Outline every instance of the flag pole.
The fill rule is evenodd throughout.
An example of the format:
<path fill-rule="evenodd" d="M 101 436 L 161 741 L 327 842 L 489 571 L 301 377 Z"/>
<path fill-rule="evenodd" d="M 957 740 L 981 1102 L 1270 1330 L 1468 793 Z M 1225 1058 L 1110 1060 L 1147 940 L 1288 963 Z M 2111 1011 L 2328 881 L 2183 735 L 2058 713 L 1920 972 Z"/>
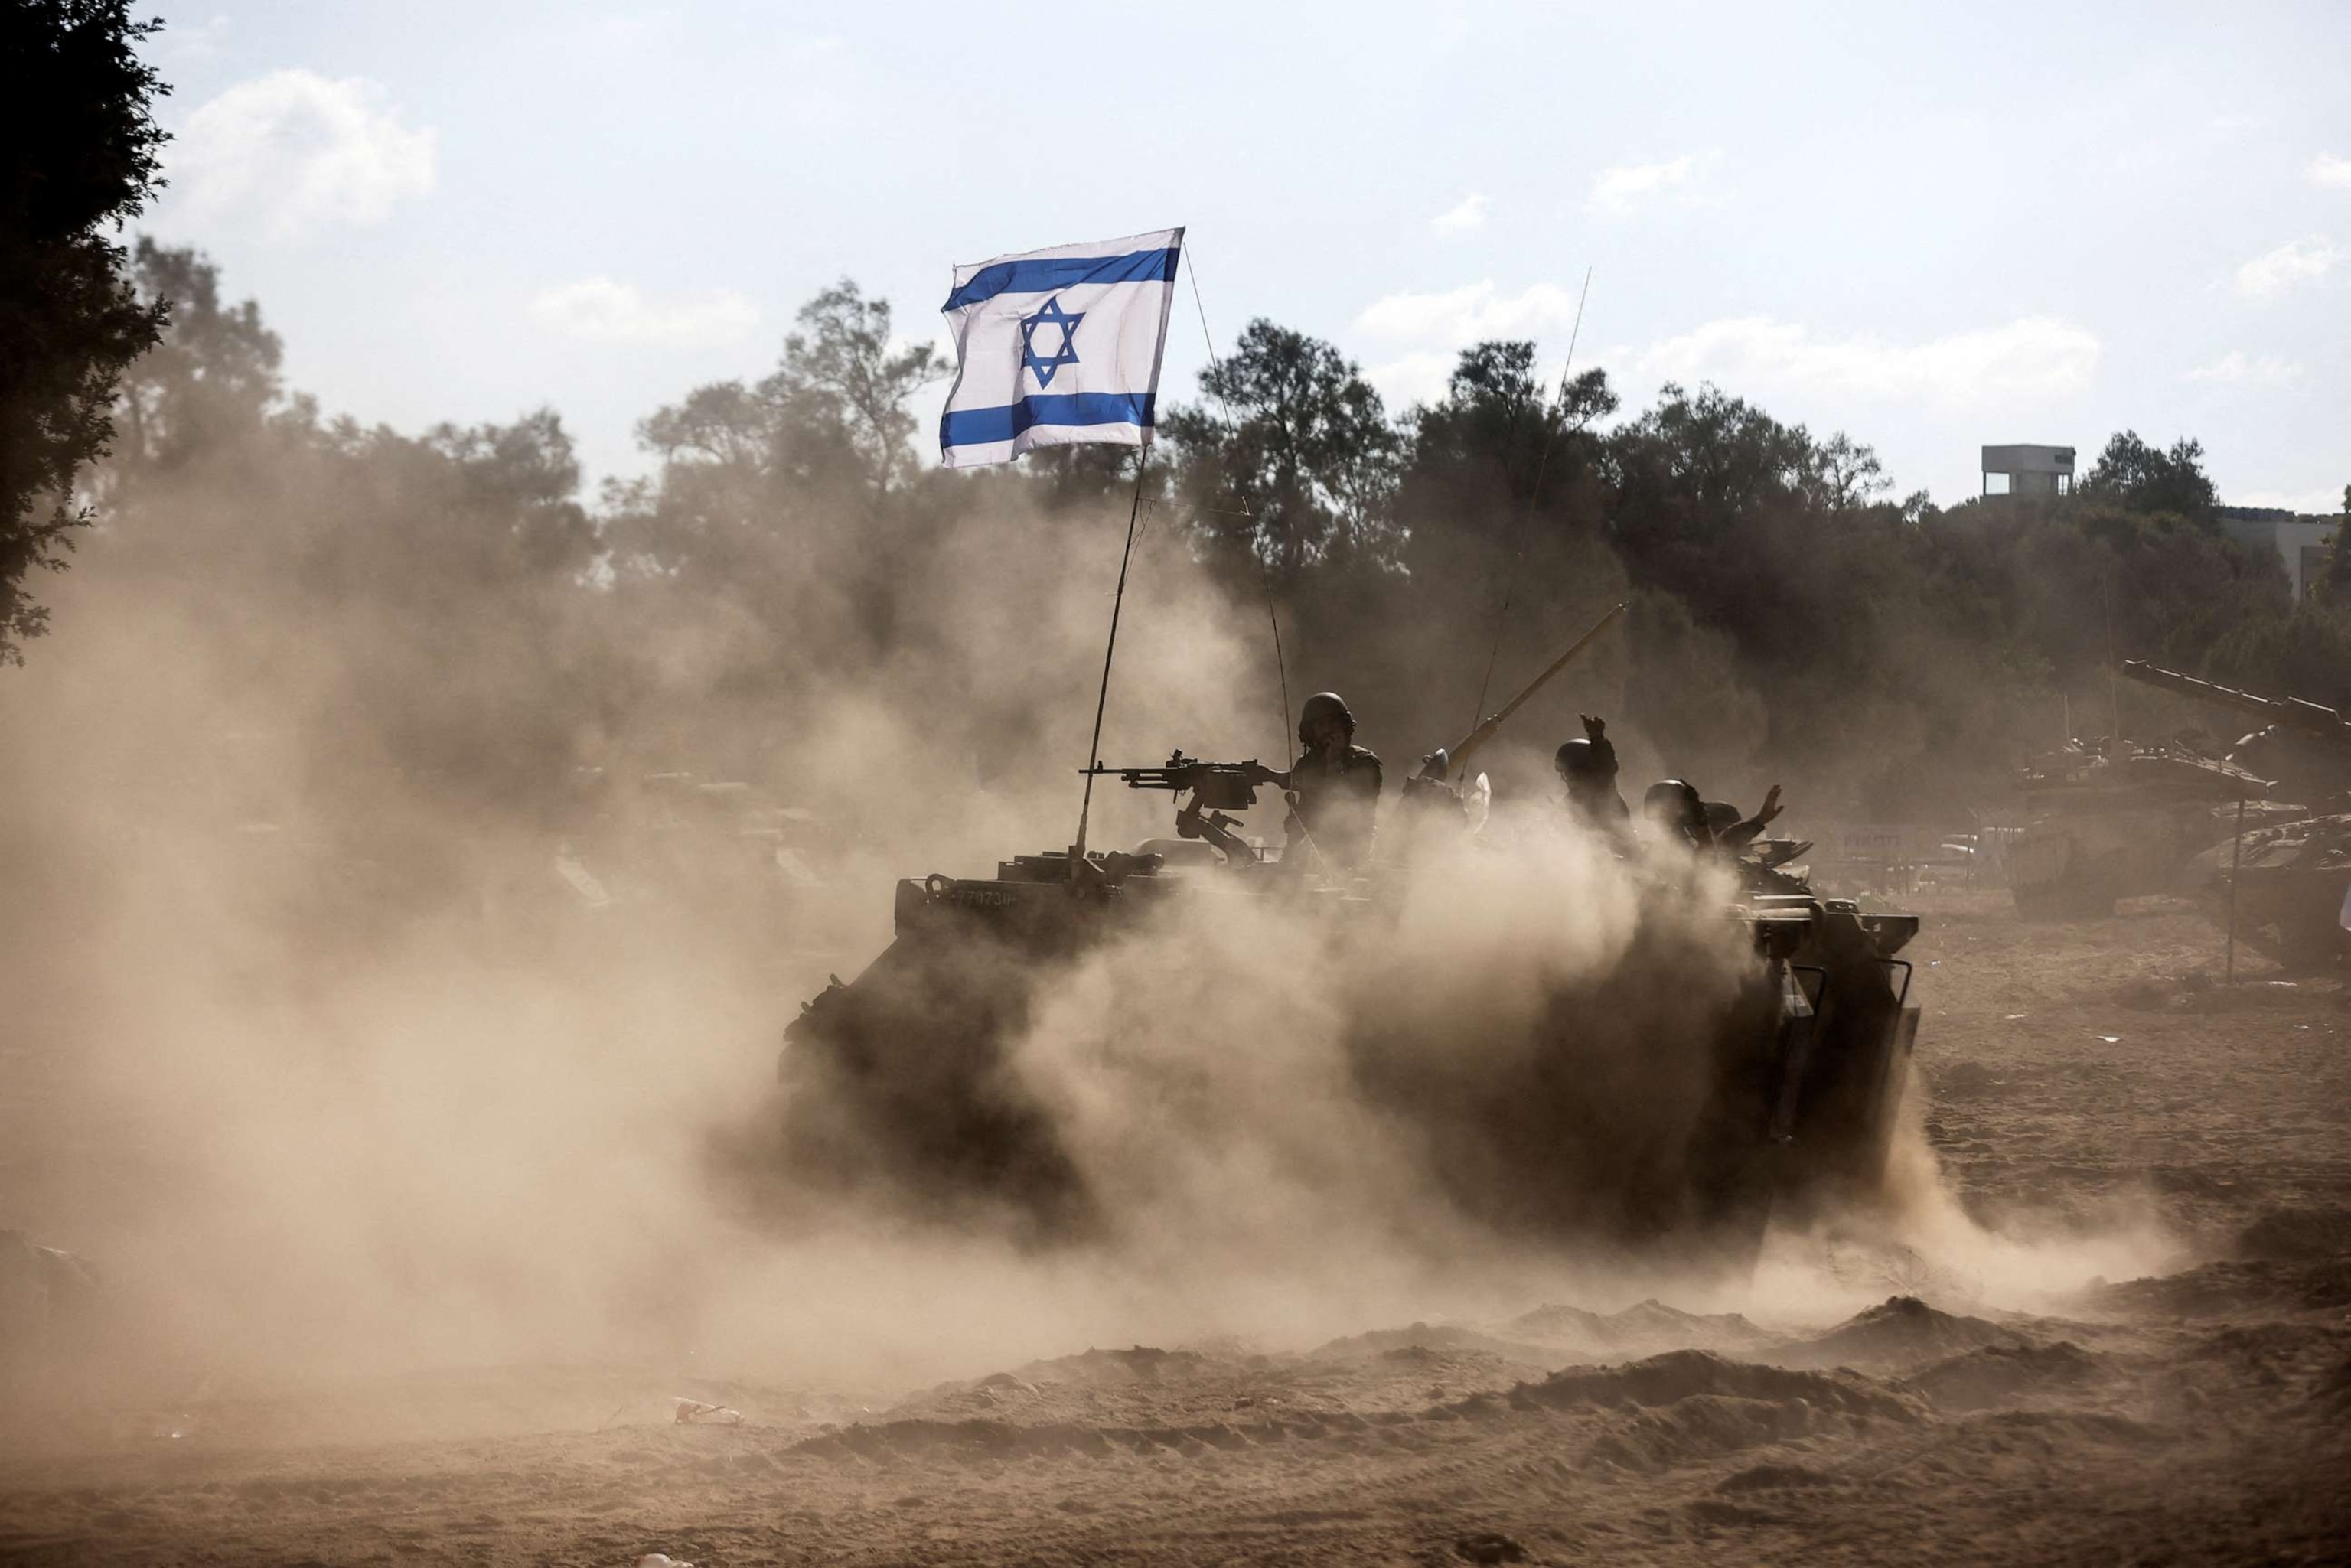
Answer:
<path fill-rule="evenodd" d="M 1100 742 L 1109 682 L 1143 493 L 1148 450 L 1148 432 L 1138 448 L 1137 464 L 1128 526 L 1122 558 L 1092 729 L 1080 823 L 1070 853 L 1071 880 L 1079 879 L 1085 862 L 1092 791 L 1101 763 Z"/>

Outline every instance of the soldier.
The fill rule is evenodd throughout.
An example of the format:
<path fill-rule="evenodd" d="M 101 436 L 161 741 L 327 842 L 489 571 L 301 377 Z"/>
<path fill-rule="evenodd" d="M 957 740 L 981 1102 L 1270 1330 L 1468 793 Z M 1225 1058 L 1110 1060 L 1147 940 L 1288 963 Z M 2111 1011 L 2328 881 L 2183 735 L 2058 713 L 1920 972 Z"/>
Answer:
<path fill-rule="evenodd" d="M 1669 779 L 1652 785 L 1644 794 L 1643 816 L 1654 836 L 1662 843 L 1676 843 L 1697 852 L 1713 848 L 1714 839 L 1699 792 L 1684 779 Z"/>
<path fill-rule="evenodd" d="M 1606 738 L 1604 721 L 1593 716 L 1580 716 L 1586 737 L 1562 743 L 1555 755 L 1555 768 L 1565 788 L 1565 803 L 1570 817 L 1581 825 L 1612 836 L 1629 836 L 1630 813 L 1616 786 L 1618 765 L 1612 743 Z"/>
<path fill-rule="evenodd" d="M 1742 821 L 1738 819 L 1735 806 L 1720 807 L 1733 818 L 1731 825 L 1716 830 L 1716 842 L 1735 852 L 1747 847 L 1784 809 L 1781 802 L 1782 786 L 1775 784 L 1769 789 L 1764 802 L 1754 815 Z M 1708 802 L 1710 815 L 1721 803 Z"/>
<path fill-rule="evenodd" d="M 1738 820 L 1736 808 L 1704 801 L 1697 789 L 1682 779 L 1671 779 L 1652 786 L 1644 796 L 1644 816 L 1662 841 L 1701 851 L 1721 849 L 1734 855 L 1751 842 L 1784 810 L 1781 802 L 1782 786 L 1771 786 L 1762 806 L 1752 819 Z M 1714 821 L 1726 816 L 1729 821 L 1718 831 Z"/>
<path fill-rule="evenodd" d="M 1371 750 L 1352 744 L 1356 720 L 1337 694 L 1324 691 L 1305 700 L 1297 729 L 1302 752 L 1287 774 L 1259 767 L 1256 781 L 1272 784 L 1289 792 L 1292 805 L 1291 852 L 1309 835 L 1332 872 L 1366 869 L 1371 860 L 1374 813 L 1383 780 L 1381 761 Z"/>

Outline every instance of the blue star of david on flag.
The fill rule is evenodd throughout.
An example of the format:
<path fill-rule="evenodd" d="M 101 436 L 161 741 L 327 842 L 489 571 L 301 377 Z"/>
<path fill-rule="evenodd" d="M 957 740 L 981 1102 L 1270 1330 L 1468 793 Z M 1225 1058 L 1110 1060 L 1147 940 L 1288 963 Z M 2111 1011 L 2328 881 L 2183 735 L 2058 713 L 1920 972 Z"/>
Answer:
<path fill-rule="evenodd" d="M 1049 299 L 1043 308 L 1021 320 L 1022 365 L 1034 372 L 1040 387 L 1050 387 L 1057 368 L 1081 362 L 1074 348 L 1075 329 L 1083 319 L 1085 312 L 1071 313 L 1064 310 L 1058 296 Z M 1040 357 L 1037 351 L 1035 339 L 1040 328 L 1058 328 L 1061 333 L 1060 348 L 1049 357 Z"/>
<path fill-rule="evenodd" d="M 1085 443 L 1148 445 L 1155 433 L 1156 392 L 1183 234 L 1180 228 L 1008 256 L 955 268 L 953 289 L 943 309 L 956 347 L 957 370 L 940 423 L 941 463 L 951 469 L 1004 463 L 1037 447 Z"/>

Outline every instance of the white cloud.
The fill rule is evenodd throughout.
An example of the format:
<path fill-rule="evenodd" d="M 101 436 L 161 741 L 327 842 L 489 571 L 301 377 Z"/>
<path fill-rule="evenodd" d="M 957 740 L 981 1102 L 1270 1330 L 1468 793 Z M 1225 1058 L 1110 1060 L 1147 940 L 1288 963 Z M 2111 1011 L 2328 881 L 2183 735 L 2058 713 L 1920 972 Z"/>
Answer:
<path fill-rule="evenodd" d="M 2306 171 L 2306 176 L 2314 184 L 2351 188 L 2351 158 L 2322 152 L 2314 157 Z"/>
<path fill-rule="evenodd" d="M 758 326 L 760 314 L 751 302 L 732 291 L 719 291 L 664 305 L 647 301 L 635 287 L 599 276 L 542 290 L 528 305 L 528 314 L 539 326 L 564 335 L 590 340 L 657 344 L 673 347 L 715 346 L 738 342 Z"/>
<path fill-rule="evenodd" d="M 1390 295 L 1374 303 L 1358 316 L 1356 327 L 1372 335 L 1402 342 L 1431 342 L 1458 347 L 1486 340 L 1535 336 L 1545 327 L 1564 329 L 1574 320 L 1576 293 L 1550 284 L 1536 284 L 1514 296 L 1501 297 L 1491 281 L 1482 281 L 1447 292 Z"/>
<path fill-rule="evenodd" d="M 1687 154 L 1666 162 L 1613 167 L 1604 172 L 1595 183 L 1588 204 L 1593 211 L 1617 214 L 1627 209 L 1636 198 L 1687 182 L 1692 172 L 1696 157 Z"/>
<path fill-rule="evenodd" d="M 1444 395 L 1458 357 L 1454 352 L 1427 350 L 1409 352 L 1399 359 L 1366 369 L 1364 376 L 1394 411 L 1416 402 L 1435 402 Z"/>
<path fill-rule="evenodd" d="M 2185 371 L 2182 379 L 2230 384 L 2283 385 L 2298 380 L 2305 373 L 2303 365 L 2271 355 L 2252 357 L 2241 350 L 2231 350 L 2214 362 Z"/>
<path fill-rule="evenodd" d="M 1459 234 L 1474 231 L 1482 227 L 1486 221 L 1489 202 L 1485 194 L 1472 193 L 1454 208 L 1432 220 L 1432 227 L 1440 234 Z"/>
<path fill-rule="evenodd" d="M 2291 242 L 2243 264 L 2234 276 L 2237 293 L 2247 298 L 2263 298 L 2277 295 L 2304 281 L 2324 276 L 2345 254 L 2330 243 L 2315 238 Z"/>
<path fill-rule="evenodd" d="M 167 172 L 184 193 L 187 215 L 203 225 L 252 225 L 271 239 L 300 237 L 330 224 L 379 224 L 400 200 L 430 193 L 434 181 L 434 132 L 407 130 L 384 104 L 384 89 L 361 78 L 330 80 L 306 69 L 287 69 L 232 87 L 194 111 L 172 150 Z"/>
<path fill-rule="evenodd" d="M 2046 318 L 2027 318 L 1999 327 L 1911 344 L 1894 343 L 1865 336 L 1832 340 L 1818 339 L 1802 327 L 1761 317 L 1715 321 L 1653 345 L 1637 359 L 1638 371 L 1646 377 L 1686 382 L 1713 381 L 1734 392 L 1782 389 L 1885 401 L 1916 401 L 1955 406 L 2004 405 L 2076 394 L 2089 386 L 2101 356 L 2100 340 L 2078 325 Z"/>

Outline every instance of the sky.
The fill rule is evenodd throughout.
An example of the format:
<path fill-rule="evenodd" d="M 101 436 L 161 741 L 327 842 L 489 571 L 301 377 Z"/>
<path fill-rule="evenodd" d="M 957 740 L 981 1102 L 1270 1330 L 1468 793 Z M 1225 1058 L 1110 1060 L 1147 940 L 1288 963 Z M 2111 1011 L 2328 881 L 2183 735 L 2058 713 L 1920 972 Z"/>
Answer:
<path fill-rule="evenodd" d="M 1259 316 L 1336 342 L 1397 409 L 1439 393 L 1457 350 L 1484 337 L 1532 338 L 1555 374 L 1590 271 L 1575 367 L 1604 366 L 1634 414 L 1667 382 L 1712 382 L 1785 420 L 1873 444 L 1897 486 L 1949 504 L 1977 492 L 1980 444 L 2035 441 L 2095 449 L 2123 427 L 2161 444 L 2193 435 L 2228 502 L 2338 510 L 2351 459 L 2351 5 L 1502 5 L 1470 0 L 1096 7 L 708 3 L 662 7 L 405 0 L 399 4 L 166 5 L 148 54 L 174 89 L 161 109 L 170 188 L 138 227 L 205 250 L 287 341 L 287 381 L 336 412 L 406 431 L 559 409 L 592 478 L 645 471 L 635 423 L 702 383 L 767 374 L 800 304 L 842 276 L 887 298 L 908 340 L 937 340 L 953 264 L 1180 225 L 1218 346 Z M 1207 350 L 1187 288 L 1170 331 L 1165 392 L 1188 400 Z"/>

